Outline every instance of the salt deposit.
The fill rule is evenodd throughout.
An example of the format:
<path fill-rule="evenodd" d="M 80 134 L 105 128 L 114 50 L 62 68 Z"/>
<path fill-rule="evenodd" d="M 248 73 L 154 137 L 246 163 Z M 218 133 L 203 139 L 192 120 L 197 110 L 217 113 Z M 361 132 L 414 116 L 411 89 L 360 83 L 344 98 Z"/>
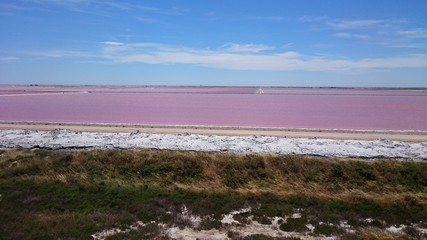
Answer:
<path fill-rule="evenodd" d="M 352 140 L 340 140 L 309 138 L 283 138 L 264 136 L 227 136 L 184 134 L 149 134 L 137 132 L 129 133 L 81 132 L 65 130 L 41 131 L 19 130 L 0 130 L 0 148 L 39 148 L 56 150 L 61 149 L 106 149 L 110 148 L 129 149 L 141 149 L 146 148 L 180 150 L 207 151 L 221 151 L 255 153 L 300 154 L 327 156 L 377 158 L 381 157 L 408 159 L 427 159 L 427 142 L 412 143 L 399 141 L 379 140 L 374 141 Z"/>
<path fill-rule="evenodd" d="M 173 239 L 207 239 L 212 240 L 221 239 L 231 239 L 228 233 L 235 233 L 242 237 L 259 234 L 272 237 L 279 237 L 311 239 L 318 239 L 331 240 L 338 239 L 334 236 L 327 237 L 325 236 L 312 236 L 308 233 L 313 233 L 315 227 L 310 224 L 307 224 L 308 231 L 299 233 L 300 232 L 287 232 L 280 229 L 279 220 L 286 222 L 286 219 L 293 218 L 294 215 L 288 216 L 284 218 L 280 217 L 267 218 L 271 221 L 271 224 L 263 224 L 253 220 L 253 215 L 248 217 L 249 223 L 247 224 L 243 224 L 233 218 L 234 216 L 243 213 L 247 213 L 251 211 L 251 208 L 244 208 L 242 209 L 236 210 L 224 215 L 222 220 L 220 221 L 224 227 L 220 229 L 201 230 L 197 228 L 199 223 L 200 222 L 191 222 L 191 226 L 183 227 L 170 226 L 163 223 L 150 222 L 150 224 L 156 224 L 160 229 L 160 235 Z M 92 235 L 94 240 L 103 240 L 119 233 L 126 233 L 132 230 L 137 230 L 147 225 L 142 222 L 137 222 L 124 229 L 115 228 L 111 229 L 107 229 Z M 193 219 L 201 219 L 201 216 L 192 216 L 184 205 L 183 210 L 179 217 L 189 217 Z"/>

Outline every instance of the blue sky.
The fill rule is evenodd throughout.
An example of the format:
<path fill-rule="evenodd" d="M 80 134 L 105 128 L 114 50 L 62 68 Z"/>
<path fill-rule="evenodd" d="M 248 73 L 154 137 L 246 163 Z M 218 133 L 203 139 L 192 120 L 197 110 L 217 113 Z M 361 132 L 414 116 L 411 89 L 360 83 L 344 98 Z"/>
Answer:
<path fill-rule="evenodd" d="M 356 1 L 332 0 L 323 1 L 289 0 L 167 0 L 147 1 L 77 0 L 0 0 L 0 84 L 104 84 L 127 85 L 204 85 L 307 86 L 362 87 L 427 87 L 427 0 L 360 0 Z"/>

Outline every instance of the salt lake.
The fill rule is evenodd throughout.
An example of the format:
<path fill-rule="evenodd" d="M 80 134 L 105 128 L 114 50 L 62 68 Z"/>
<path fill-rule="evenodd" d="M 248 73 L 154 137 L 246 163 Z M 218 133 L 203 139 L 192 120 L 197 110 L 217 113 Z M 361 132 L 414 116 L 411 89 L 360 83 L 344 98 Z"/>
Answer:
<path fill-rule="evenodd" d="M 355 89 L 333 88 L 289 88 L 267 87 L 263 88 L 249 87 L 163 87 L 143 86 L 139 87 L 99 86 L 20 86 L 2 85 L 0 89 L 0 121 L 84 123 L 161 125 L 220 126 L 245 127 L 331 129 L 427 131 L 427 89 Z"/>

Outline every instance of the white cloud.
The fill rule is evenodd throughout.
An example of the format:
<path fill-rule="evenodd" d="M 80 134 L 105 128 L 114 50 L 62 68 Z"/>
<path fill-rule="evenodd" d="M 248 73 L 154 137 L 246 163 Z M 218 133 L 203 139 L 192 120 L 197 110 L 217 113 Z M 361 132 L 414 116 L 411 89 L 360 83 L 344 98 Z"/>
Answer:
<path fill-rule="evenodd" d="M 111 54 L 104 57 L 119 63 L 171 64 L 186 64 L 225 69 L 238 70 L 282 71 L 300 70 L 301 71 L 341 71 L 382 69 L 405 68 L 427 68 L 427 54 L 411 55 L 383 58 L 377 58 L 349 59 L 313 56 L 305 56 L 297 52 L 291 51 L 272 53 L 263 53 L 255 51 L 224 51 L 222 47 L 217 50 L 195 49 L 160 45 L 151 43 L 147 44 L 141 43 L 132 45 L 132 51 L 127 48 L 122 51 L 118 50 Z"/>
<path fill-rule="evenodd" d="M 123 2 L 119 1 L 94 1 L 95 4 L 100 5 L 104 5 L 104 6 L 113 8 L 121 10 L 131 10 L 135 8 L 136 6 Z"/>
<path fill-rule="evenodd" d="M 24 55 L 29 56 L 37 57 L 50 58 L 84 58 L 93 57 L 96 55 L 91 54 L 81 51 L 61 50 L 55 49 L 50 49 L 52 50 L 32 51 L 28 51 L 23 53 Z"/>
<path fill-rule="evenodd" d="M 387 26 L 387 25 L 395 23 L 396 21 L 385 20 L 371 19 L 348 20 L 337 19 L 332 19 L 334 20 L 329 20 L 325 23 L 332 28 L 337 29 L 356 29 L 367 28 L 376 27 Z"/>
<path fill-rule="evenodd" d="M 397 19 L 348 19 L 332 18 L 324 16 L 320 17 L 305 16 L 299 19 L 299 21 L 304 23 L 315 24 L 315 30 L 331 30 L 341 32 L 350 32 L 348 31 L 365 32 L 377 33 L 386 32 L 392 32 L 396 30 L 401 28 L 406 21 Z"/>
<path fill-rule="evenodd" d="M 323 16 L 318 17 L 305 15 L 305 16 L 299 18 L 298 20 L 302 22 L 308 23 L 315 22 L 319 22 L 331 19 L 329 17 Z"/>
<path fill-rule="evenodd" d="M 263 51 L 275 49 L 273 47 L 262 44 L 241 44 L 233 43 L 229 43 L 224 45 L 223 45 L 220 49 L 227 52 L 252 52 L 254 53 Z"/>
<path fill-rule="evenodd" d="M 362 39 L 369 39 L 369 36 L 364 34 L 360 34 L 345 32 L 340 32 L 333 34 L 334 37 L 345 38 Z"/>
<path fill-rule="evenodd" d="M 95 11 L 94 7 L 98 8 L 103 7 L 121 10 L 141 10 L 149 12 L 154 12 L 159 11 L 159 9 L 151 7 L 139 5 L 122 1 L 95 0 L 26 0 L 28 1 L 43 5 L 53 4 L 70 8 L 70 10 L 75 10 L 75 8 L 83 6 L 90 7 L 90 9 L 86 9 L 91 12 Z M 77 10 L 84 11 L 79 9 Z"/>
<path fill-rule="evenodd" d="M 401 48 L 426 49 L 426 42 L 424 41 L 427 37 L 427 29 L 410 27 L 411 23 L 405 20 L 399 19 L 344 19 L 325 17 L 324 16 L 320 17 L 304 16 L 298 21 L 311 25 L 312 29 L 316 31 L 323 31 L 331 34 L 331 36 L 339 38 L 346 38 L 350 40 L 363 40 L 365 44 L 370 44 L 384 47 Z"/>
<path fill-rule="evenodd" d="M 427 29 L 423 29 L 420 28 L 416 29 L 411 29 L 398 31 L 397 34 L 398 34 L 405 37 L 412 38 L 427 38 Z"/>
<path fill-rule="evenodd" d="M 18 11 L 33 10 L 32 8 L 25 7 L 15 4 L 10 3 L 6 3 L 2 2 L 4 3 L 0 3 L 0 10 L 14 11 Z"/>
<path fill-rule="evenodd" d="M 4 2 L 0 2 L 0 13 L 4 14 L 6 13 L 18 11 L 48 11 L 40 7 L 31 6 L 31 5 L 29 6 L 25 4 L 23 4 L 19 2 L 12 3 Z"/>
<path fill-rule="evenodd" d="M 427 69 L 427 54 L 423 54 L 403 55 L 391 57 L 373 58 L 351 59 L 329 55 L 304 55 L 298 52 L 292 51 L 263 51 L 263 50 L 272 48 L 265 45 L 259 44 L 240 44 L 234 43 L 225 49 L 224 45 L 216 49 L 201 49 L 167 45 L 156 43 L 132 43 L 110 42 L 102 42 L 100 51 L 91 53 L 76 51 L 50 50 L 25 53 L 27 56 L 57 58 L 74 58 L 84 60 L 100 60 L 114 62 L 118 64 L 138 63 L 164 65 L 179 64 L 183 64 L 223 69 L 236 70 L 269 71 L 321 71 L 326 72 L 349 71 L 366 71 L 382 69 L 419 68 Z"/>
<path fill-rule="evenodd" d="M 10 62 L 19 60 L 19 59 L 18 57 L 10 56 L 3 56 L 5 57 L 0 57 L 0 62 Z"/>
<path fill-rule="evenodd" d="M 160 10 L 160 9 L 152 7 L 146 6 L 138 6 L 137 8 L 147 12 L 159 12 Z"/>
<path fill-rule="evenodd" d="M 132 63 L 133 62 L 139 62 L 151 64 L 190 64 L 208 67 L 239 70 L 285 70 L 282 68 L 286 65 L 290 66 L 294 64 L 298 54 L 293 52 L 288 52 L 272 55 L 263 55 L 245 54 L 227 53 L 211 51 L 204 51 L 198 52 L 194 51 L 192 52 L 158 52 L 146 54 L 140 54 L 120 56 L 116 60 L 120 62 Z M 277 65 L 279 60 L 283 65 Z"/>
<path fill-rule="evenodd" d="M 105 45 L 110 46 L 123 46 L 124 44 L 120 42 L 108 41 L 104 42 L 101 42 Z"/>

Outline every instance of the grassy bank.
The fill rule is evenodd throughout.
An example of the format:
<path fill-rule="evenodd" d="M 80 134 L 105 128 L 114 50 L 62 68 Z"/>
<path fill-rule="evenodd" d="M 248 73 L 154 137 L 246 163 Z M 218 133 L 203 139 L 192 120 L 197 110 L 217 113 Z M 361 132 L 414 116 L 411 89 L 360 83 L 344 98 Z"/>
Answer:
<path fill-rule="evenodd" d="M 190 227 L 191 223 L 181 216 L 183 205 L 195 216 L 202 216 L 202 222 L 197 226 L 197 230 L 221 229 L 228 228 L 219 221 L 226 214 L 234 210 L 250 206 L 250 212 L 234 215 L 242 226 L 251 221 L 270 224 L 274 216 L 284 218 L 279 227 L 283 232 L 302 232 L 310 237 L 335 236 L 345 239 L 413 239 L 422 238 L 421 228 L 427 228 L 427 163 L 406 161 L 341 159 L 303 156 L 217 153 L 143 150 L 44 151 L 40 150 L 2 150 L 0 154 L 0 233 L 1 239 L 91 239 L 92 234 L 110 228 L 124 228 L 138 221 L 147 223 L 151 221 L 181 228 Z M 108 237 L 114 239 L 168 238 L 157 225 L 148 225 L 141 228 Z M 228 237 L 235 239 L 271 239 L 264 235 L 242 236 L 229 230 Z M 407 225 L 399 234 L 384 230 L 389 226 Z M 353 231 L 346 231 L 338 225 L 343 222 L 352 226 Z M 299 218 L 286 217 L 298 212 Z M 307 225 L 315 227 L 311 231 Z"/>

